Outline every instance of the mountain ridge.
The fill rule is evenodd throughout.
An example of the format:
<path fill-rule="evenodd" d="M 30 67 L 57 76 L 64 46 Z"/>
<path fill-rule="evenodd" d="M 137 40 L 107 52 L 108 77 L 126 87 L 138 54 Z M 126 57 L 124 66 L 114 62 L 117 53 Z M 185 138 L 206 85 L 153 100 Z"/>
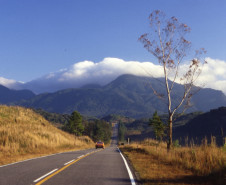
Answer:
<path fill-rule="evenodd" d="M 27 100 L 35 96 L 35 95 L 32 91 L 28 90 L 24 89 L 26 90 L 13 90 L 6 87 L 2 85 L 0 85 L 0 103 L 3 104 L 8 104 L 12 102 L 24 100 Z"/>
<path fill-rule="evenodd" d="M 125 116 L 137 118 L 144 117 L 151 117 L 154 111 L 157 110 L 161 113 L 167 112 L 166 105 L 156 97 L 150 85 L 163 95 L 165 91 L 164 83 L 159 83 L 164 79 L 156 79 L 148 77 L 143 77 L 132 75 L 121 75 L 110 83 L 104 86 L 98 86 L 94 84 L 90 84 L 84 88 L 68 89 L 61 90 L 53 93 L 48 93 L 40 94 L 28 100 L 22 101 L 16 104 L 19 105 L 35 108 L 41 108 L 49 112 L 64 113 L 70 113 L 76 110 L 83 114 L 88 116 L 103 117 L 110 114 L 117 114 Z M 226 97 L 223 92 L 211 89 L 201 89 L 198 93 L 193 96 L 192 101 L 194 105 L 190 110 L 190 112 L 195 111 L 201 111 L 205 112 L 211 109 L 217 108 L 221 106 L 226 106 Z M 174 86 L 174 92 L 172 93 L 172 97 L 175 101 L 179 101 L 179 96 L 183 91 L 183 86 L 176 84 Z"/>

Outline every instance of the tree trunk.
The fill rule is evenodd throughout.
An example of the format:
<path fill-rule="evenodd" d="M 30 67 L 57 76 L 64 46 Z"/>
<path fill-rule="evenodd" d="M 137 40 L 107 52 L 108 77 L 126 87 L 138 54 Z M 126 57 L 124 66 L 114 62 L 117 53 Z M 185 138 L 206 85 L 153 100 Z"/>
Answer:
<path fill-rule="evenodd" d="M 168 153 L 171 149 L 172 147 L 172 119 L 173 115 L 171 113 L 169 116 L 169 121 L 168 125 L 169 123 L 168 127 L 169 125 L 168 132 L 168 138 L 167 149 Z"/>

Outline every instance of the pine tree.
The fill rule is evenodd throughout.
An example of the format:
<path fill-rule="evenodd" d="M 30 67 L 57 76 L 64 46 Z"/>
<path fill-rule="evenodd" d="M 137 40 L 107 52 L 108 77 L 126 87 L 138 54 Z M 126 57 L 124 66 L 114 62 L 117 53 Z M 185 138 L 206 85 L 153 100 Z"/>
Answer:
<path fill-rule="evenodd" d="M 122 141 L 122 143 L 125 139 L 125 135 L 126 129 L 125 125 L 121 122 L 119 123 L 118 132 L 118 137 L 119 141 Z"/>
<path fill-rule="evenodd" d="M 149 124 L 151 127 L 152 125 L 155 134 L 156 140 L 162 141 L 162 140 L 165 135 L 165 126 L 163 122 L 161 120 L 157 113 L 157 111 L 155 111 L 155 113 L 153 115 L 152 119 L 148 120 L 150 121 Z"/>
<path fill-rule="evenodd" d="M 67 128 L 69 132 L 78 136 L 81 136 L 84 130 L 84 127 L 82 123 L 82 117 L 79 112 L 75 111 L 74 111 L 71 115 L 68 126 L 67 127 Z"/>

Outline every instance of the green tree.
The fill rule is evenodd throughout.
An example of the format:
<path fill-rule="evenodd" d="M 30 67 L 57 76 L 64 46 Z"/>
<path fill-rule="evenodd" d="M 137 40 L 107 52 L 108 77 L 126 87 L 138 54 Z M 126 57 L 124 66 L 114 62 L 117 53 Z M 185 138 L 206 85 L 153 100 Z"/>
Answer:
<path fill-rule="evenodd" d="M 152 126 L 155 134 L 156 139 L 160 141 L 162 141 L 162 140 L 165 135 L 165 128 L 166 128 L 164 124 L 161 120 L 157 113 L 157 111 L 155 111 L 155 113 L 153 115 L 152 119 L 149 120 L 149 125 Z"/>
<path fill-rule="evenodd" d="M 65 129 L 67 131 L 71 133 L 76 135 L 77 136 L 81 136 L 83 134 L 84 128 L 84 127 L 82 123 L 82 117 L 79 112 L 75 111 L 71 114 L 69 122 L 66 124 Z"/>
<path fill-rule="evenodd" d="M 109 143 L 111 138 L 111 125 L 106 122 L 103 120 L 100 120 L 96 121 L 96 132 L 97 140 L 101 140 L 105 142 L 105 143 Z"/>
<path fill-rule="evenodd" d="M 105 143 L 109 143 L 111 138 L 111 131 L 112 129 L 110 124 L 103 120 L 96 120 L 94 121 L 90 121 L 85 123 L 85 134 L 92 138 L 95 142 L 100 140 L 104 142 Z"/>
<path fill-rule="evenodd" d="M 125 139 L 125 135 L 126 129 L 125 125 L 121 122 L 119 122 L 118 131 L 118 137 L 119 141 L 124 141 Z"/>

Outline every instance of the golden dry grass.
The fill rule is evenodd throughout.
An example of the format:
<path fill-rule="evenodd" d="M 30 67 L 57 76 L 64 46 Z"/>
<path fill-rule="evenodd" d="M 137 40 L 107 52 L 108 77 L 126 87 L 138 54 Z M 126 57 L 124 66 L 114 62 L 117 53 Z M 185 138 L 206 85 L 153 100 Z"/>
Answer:
<path fill-rule="evenodd" d="M 81 137 L 76 137 L 60 130 L 55 127 L 41 116 L 31 110 L 20 107 L 9 106 L 0 106 L 0 165 L 9 163 L 25 159 L 48 154 L 66 151 L 90 148 L 94 146 L 94 144 L 90 138 L 85 136 Z"/>
<path fill-rule="evenodd" d="M 174 148 L 169 154 L 166 149 L 166 143 L 159 144 L 153 140 L 146 140 L 141 143 L 134 143 L 128 146 L 129 145 L 120 148 L 126 155 L 132 163 L 136 171 L 139 173 L 141 181 L 145 184 L 156 185 L 154 184 L 165 185 L 182 184 L 186 185 L 197 184 L 224 184 L 226 181 L 226 163 L 225 159 L 226 155 L 225 151 L 221 148 L 216 147 L 215 145 L 209 146 L 198 146 L 190 148 L 186 147 Z"/>

